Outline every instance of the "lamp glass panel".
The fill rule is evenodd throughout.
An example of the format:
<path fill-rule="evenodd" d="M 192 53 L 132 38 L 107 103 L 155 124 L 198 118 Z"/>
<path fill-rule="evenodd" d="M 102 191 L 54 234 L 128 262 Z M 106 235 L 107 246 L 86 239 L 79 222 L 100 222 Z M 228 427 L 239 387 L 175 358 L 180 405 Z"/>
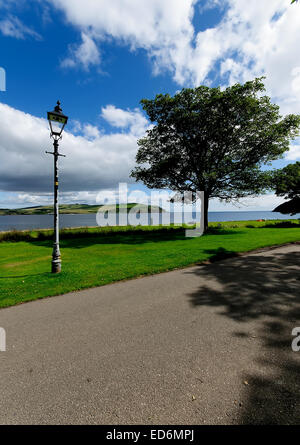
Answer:
<path fill-rule="evenodd" d="M 63 129 L 63 128 L 67 122 L 67 118 L 64 116 L 63 115 L 61 116 L 54 113 L 48 113 L 48 118 L 51 128 L 52 133 L 60 135 Z"/>

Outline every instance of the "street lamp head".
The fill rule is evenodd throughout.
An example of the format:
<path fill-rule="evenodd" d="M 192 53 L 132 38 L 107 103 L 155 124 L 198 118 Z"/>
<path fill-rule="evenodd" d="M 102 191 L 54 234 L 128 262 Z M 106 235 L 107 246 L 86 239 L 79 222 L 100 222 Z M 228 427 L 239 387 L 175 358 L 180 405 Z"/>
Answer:
<path fill-rule="evenodd" d="M 55 139 L 60 139 L 65 126 L 66 125 L 68 120 L 68 116 L 65 116 L 62 112 L 62 110 L 60 106 L 60 101 L 57 101 L 57 105 L 55 107 L 53 111 L 47 113 L 49 123 L 51 132 L 51 136 Z"/>

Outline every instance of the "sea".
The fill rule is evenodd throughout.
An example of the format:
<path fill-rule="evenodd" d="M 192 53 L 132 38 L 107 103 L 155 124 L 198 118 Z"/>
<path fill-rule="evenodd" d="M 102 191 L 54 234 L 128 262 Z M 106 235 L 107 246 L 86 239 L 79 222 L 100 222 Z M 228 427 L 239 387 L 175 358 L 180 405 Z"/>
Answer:
<path fill-rule="evenodd" d="M 126 221 L 119 221 L 119 215 L 102 215 L 100 221 L 96 214 L 64 214 L 60 215 L 60 228 L 68 228 L 89 227 L 102 226 L 133 225 L 149 225 L 168 224 L 172 223 L 179 224 L 183 222 L 190 224 L 194 222 L 197 216 L 193 213 L 185 213 L 184 215 L 179 212 L 173 213 L 164 212 L 160 214 L 149 214 L 145 213 L 129 215 L 127 218 L 125 214 Z M 0 231 L 44 229 L 53 228 L 53 215 L 0 215 Z M 284 215 L 270 211 L 229 211 L 225 212 L 209 212 L 209 222 L 242 221 L 250 220 L 254 221 L 261 220 L 288 219 L 300 219 L 300 213 L 294 216 Z"/>

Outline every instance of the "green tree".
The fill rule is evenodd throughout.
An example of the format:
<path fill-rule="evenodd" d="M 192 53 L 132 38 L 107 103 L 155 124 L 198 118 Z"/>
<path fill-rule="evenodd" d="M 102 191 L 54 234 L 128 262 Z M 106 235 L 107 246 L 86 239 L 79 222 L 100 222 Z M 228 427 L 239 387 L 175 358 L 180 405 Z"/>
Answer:
<path fill-rule="evenodd" d="M 287 165 L 286 167 L 280 170 L 274 171 L 273 184 L 276 196 L 282 196 L 290 200 L 282 204 L 273 211 L 278 212 L 285 214 L 292 214 L 300 213 L 300 162 L 295 162 L 297 163 Z"/>
<path fill-rule="evenodd" d="M 277 196 L 284 196 L 290 199 L 296 198 L 300 198 L 300 162 L 295 162 L 297 163 L 287 165 L 287 166 L 280 170 L 275 171 L 274 178 L 274 184 L 275 192 Z"/>
<path fill-rule="evenodd" d="M 169 95 L 158 95 L 152 100 L 145 99 L 140 102 L 154 125 L 148 132 L 146 136 L 138 141 L 137 167 L 130 173 L 137 181 L 141 181 L 150 188 L 165 188 L 178 192 L 204 192 L 204 207 L 205 231 L 208 226 L 208 209 L 210 197 L 228 201 L 262 193 L 268 187 L 267 173 L 261 171 L 261 166 L 279 158 L 289 147 L 289 139 L 297 137 L 300 124 L 300 116 L 290 114 L 283 119 L 279 113 L 279 107 L 271 103 L 269 97 L 261 95 L 265 90 L 262 78 L 258 78 L 243 85 L 237 84 L 224 90 L 203 86 L 193 89 L 184 89 L 173 97 Z"/>

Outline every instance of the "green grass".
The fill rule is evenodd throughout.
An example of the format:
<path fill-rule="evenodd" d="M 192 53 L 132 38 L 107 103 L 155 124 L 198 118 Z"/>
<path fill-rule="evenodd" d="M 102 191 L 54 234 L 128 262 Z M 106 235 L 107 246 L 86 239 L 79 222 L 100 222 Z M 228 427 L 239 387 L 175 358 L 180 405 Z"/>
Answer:
<path fill-rule="evenodd" d="M 150 232 L 160 233 L 164 234 L 167 232 L 182 231 L 182 227 L 172 225 L 168 226 L 132 226 L 112 227 L 68 228 L 60 231 L 60 239 L 69 239 L 90 237 L 99 236 L 109 236 L 122 233 L 131 234 Z M 216 223 L 211 223 L 209 224 L 211 231 L 230 228 L 247 228 L 278 227 L 300 227 L 300 220 L 294 220 L 255 221 L 239 221 Z M 32 230 L 0 232 L 0 243 L 6 241 L 18 242 L 21 241 L 38 241 L 53 240 L 53 230 L 49 229 L 40 229 L 38 230 Z"/>
<path fill-rule="evenodd" d="M 61 242 L 62 260 L 62 273 L 54 276 L 49 272 L 51 265 L 52 240 L 39 238 L 39 233 L 46 233 L 46 238 L 51 236 L 51 231 L 35 232 L 28 232 L 28 241 L 10 242 L 6 241 L 0 242 L 0 307 L 5 307 L 31 300 L 60 294 L 85 288 L 104 285 L 112 282 L 184 267 L 191 264 L 268 246 L 296 241 L 300 241 L 300 226 L 297 222 L 288 227 L 265 227 L 271 222 L 269 223 L 247 222 L 223 223 L 219 226 L 212 223 L 210 233 L 200 238 L 186 238 L 183 228 L 124 228 L 77 230 L 64 231 Z M 253 224 L 254 228 L 246 227 Z"/>

